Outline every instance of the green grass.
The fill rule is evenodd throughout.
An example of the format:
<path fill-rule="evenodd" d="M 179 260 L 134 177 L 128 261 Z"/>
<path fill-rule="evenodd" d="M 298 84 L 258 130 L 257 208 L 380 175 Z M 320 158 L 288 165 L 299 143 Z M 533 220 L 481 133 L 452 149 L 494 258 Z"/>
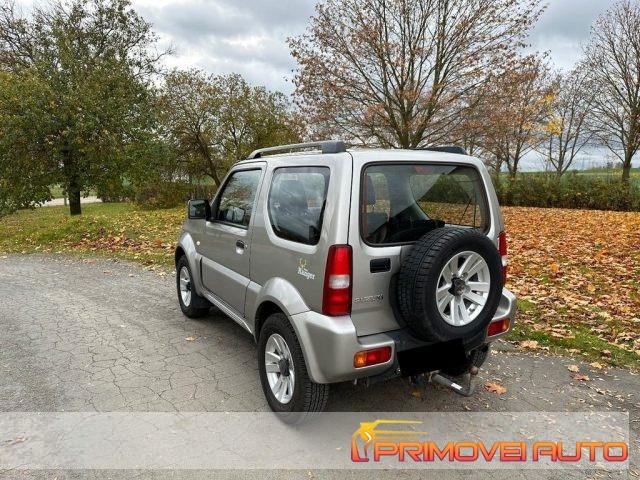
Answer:
<path fill-rule="evenodd" d="M 515 325 L 506 339 L 511 341 L 536 340 L 541 347 L 548 347 L 551 353 L 567 354 L 569 350 L 579 350 L 584 360 L 596 361 L 614 366 L 625 367 L 640 369 L 640 357 L 633 352 L 628 351 L 601 339 L 587 328 L 579 325 L 569 327 L 573 338 L 560 338 L 553 336 L 548 332 L 535 330 L 531 325 L 516 320 Z M 533 304 L 524 300 L 518 300 L 518 310 L 530 318 L 536 319 L 537 315 L 536 308 Z M 611 352 L 610 356 L 605 356 L 601 353 L 606 350 Z"/>
<path fill-rule="evenodd" d="M 145 210 L 130 204 L 120 203 L 111 204 L 91 204 L 83 205 L 83 215 L 70 217 L 67 207 L 44 207 L 33 210 L 21 210 L 0 220 L 0 252 L 28 253 L 45 252 L 100 255 L 121 258 L 163 267 L 171 267 L 173 263 L 173 251 L 185 213 L 184 207 L 164 210 Z"/>

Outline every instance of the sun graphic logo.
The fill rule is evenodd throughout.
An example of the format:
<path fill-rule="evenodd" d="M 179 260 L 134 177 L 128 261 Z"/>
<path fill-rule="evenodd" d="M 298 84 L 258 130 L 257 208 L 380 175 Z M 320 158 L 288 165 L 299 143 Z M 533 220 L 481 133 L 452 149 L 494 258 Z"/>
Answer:
<path fill-rule="evenodd" d="M 382 425 L 411 425 L 422 424 L 422 421 L 394 420 L 381 419 L 371 422 L 361 422 L 359 428 L 353 433 L 351 443 L 351 460 L 354 462 L 368 462 L 370 458 L 370 454 L 373 450 L 377 442 L 398 442 L 408 438 L 427 434 L 427 432 L 410 430 L 401 430 L 378 428 Z"/>

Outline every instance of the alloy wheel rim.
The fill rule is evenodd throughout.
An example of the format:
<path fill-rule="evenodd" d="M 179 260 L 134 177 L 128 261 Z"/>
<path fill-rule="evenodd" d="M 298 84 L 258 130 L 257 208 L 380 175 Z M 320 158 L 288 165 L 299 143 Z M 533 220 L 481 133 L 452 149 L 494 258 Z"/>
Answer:
<path fill-rule="evenodd" d="M 289 403 L 292 399 L 295 385 L 295 373 L 293 359 L 289 348 L 285 340 L 281 335 L 275 333 L 270 335 L 266 342 L 264 358 L 266 375 L 271 391 L 276 399 L 283 404 Z"/>
<path fill-rule="evenodd" d="M 191 302 L 191 298 L 192 294 L 190 276 L 189 271 L 187 267 L 183 266 L 180 270 L 179 278 L 180 292 L 181 298 L 184 305 L 188 307 Z"/>
<path fill-rule="evenodd" d="M 436 298 L 438 310 L 444 321 L 450 325 L 458 327 L 466 326 L 472 322 L 479 316 L 487 302 L 491 285 L 489 266 L 484 258 L 478 253 L 471 251 L 464 251 L 456 254 L 447 261 L 440 274 L 437 285 Z"/>

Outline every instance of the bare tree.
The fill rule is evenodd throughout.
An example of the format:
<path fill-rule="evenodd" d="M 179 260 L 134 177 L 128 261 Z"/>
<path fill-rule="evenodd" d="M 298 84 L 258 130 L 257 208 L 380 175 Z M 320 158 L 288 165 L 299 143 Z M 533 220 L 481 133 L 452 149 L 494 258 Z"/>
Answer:
<path fill-rule="evenodd" d="M 578 68 L 566 75 L 558 74 L 554 81 L 550 117 L 546 127 L 547 141 L 544 153 L 547 163 L 552 166 L 558 176 L 562 176 L 572 165 L 577 155 L 589 144 L 593 137 L 593 133 L 587 127 L 587 121 L 594 98 L 594 92 L 589 87 L 582 69 Z"/>
<path fill-rule="evenodd" d="M 640 3 L 636 0 L 623 0 L 618 2 L 597 20 L 591 31 L 591 36 L 585 51 L 583 67 L 588 74 L 591 88 L 595 90 L 591 121 L 595 135 L 622 163 L 622 180 L 628 181 L 633 157 L 640 148 Z"/>
<path fill-rule="evenodd" d="M 476 123 L 481 130 L 479 141 L 484 151 L 489 154 L 489 164 L 499 173 L 506 164 L 511 179 L 516 176 L 522 158 L 535 149 L 544 141 L 543 129 L 549 117 L 551 103 L 553 99 L 552 89 L 548 75 L 548 66 L 545 57 L 533 55 L 520 59 L 517 65 L 498 74 L 488 82 L 480 95 L 480 99 L 474 111 L 475 118 L 479 119 Z"/>
<path fill-rule="evenodd" d="M 295 80 L 297 99 L 318 130 L 348 136 L 351 140 L 365 144 L 411 148 L 448 139 L 451 131 L 462 118 L 461 112 L 466 108 L 464 98 L 487 78 L 487 74 L 499 66 L 508 65 L 542 10 L 539 0 L 325 0 L 317 6 L 316 13 L 306 34 L 289 41 L 292 53 L 300 65 Z"/>

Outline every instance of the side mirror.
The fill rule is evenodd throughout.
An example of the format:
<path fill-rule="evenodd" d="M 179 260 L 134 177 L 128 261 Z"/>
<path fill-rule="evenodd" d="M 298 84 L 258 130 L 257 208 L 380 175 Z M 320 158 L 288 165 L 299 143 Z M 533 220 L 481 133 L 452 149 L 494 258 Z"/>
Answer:
<path fill-rule="evenodd" d="M 208 200 L 190 200 L 188 203 L 188 219 L 200 219 L 209 220 L 211 216 L 211 209 L 210 204 Z"/>

